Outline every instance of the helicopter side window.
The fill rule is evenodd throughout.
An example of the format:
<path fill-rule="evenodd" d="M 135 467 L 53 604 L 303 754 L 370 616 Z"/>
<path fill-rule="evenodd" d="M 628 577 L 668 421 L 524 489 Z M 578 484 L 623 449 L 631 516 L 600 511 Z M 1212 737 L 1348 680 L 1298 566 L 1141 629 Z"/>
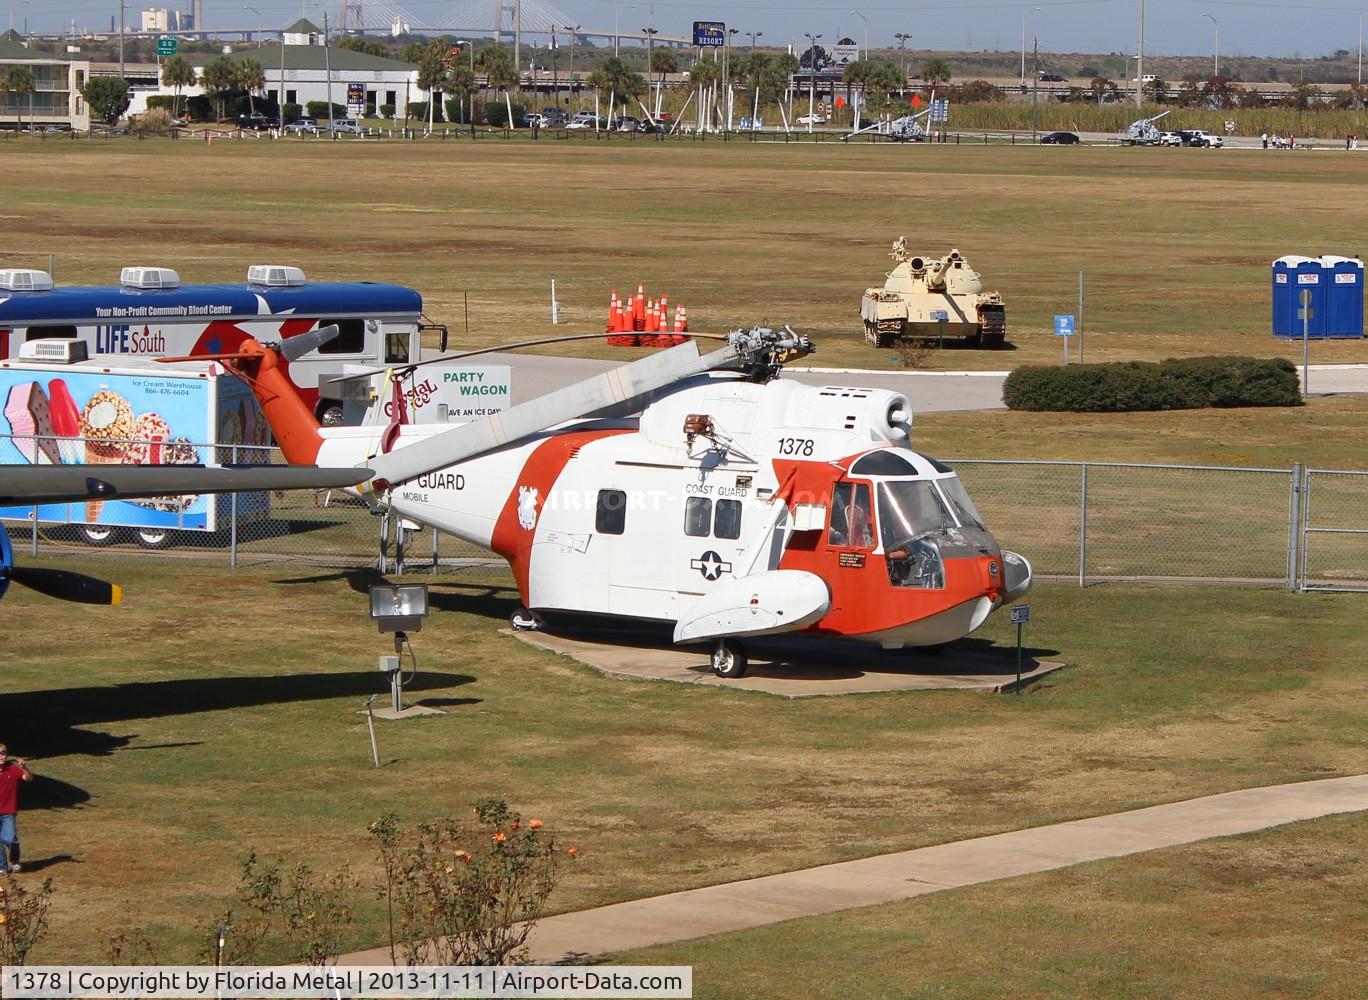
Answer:
<path fill-rule="evenodd" d="M 843 547 L 872 548 L 874 544 L 873 521 L 869 485 L 864 483 L 837 483 L 833 492 L 828 540 L 829 545 Z"/>
<path fill-rule="evenodd" d="M 705 537 L 709 535 L 712 517 L 712 500 L 701 497 L 688 497 L 686 500 L 684 530 L 686 535 L 692 537 Z"/>
<path fill-rule="evenodd" d="M 735 500 L 717 500 L 714 527 L 714 533 L 716 537 L 724 539 L 738 539 L 740 534 L 742 511 L 742 502 Z"/>
<path fill-rule="evenodd" d="M 625 529 L 626 497 L 625 491 L 605 489 L 599 491 L 597 499 L 595 525 L 596 531 L 602 534 L 622 535 Z"/>

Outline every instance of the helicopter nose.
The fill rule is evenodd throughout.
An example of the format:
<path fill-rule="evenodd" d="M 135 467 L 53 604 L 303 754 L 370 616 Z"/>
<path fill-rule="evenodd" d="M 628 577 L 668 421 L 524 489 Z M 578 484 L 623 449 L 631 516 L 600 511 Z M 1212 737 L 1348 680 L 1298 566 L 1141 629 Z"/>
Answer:
<path fill-rule="evenodd" d="M 1032 582 L 1032 567 L 1026 558 L 1015 552 L 1004 550 L 1002 554 L 1005 593 L 1004 601 L 1014 600 L 1023 595 L 1029 590 Z"/>

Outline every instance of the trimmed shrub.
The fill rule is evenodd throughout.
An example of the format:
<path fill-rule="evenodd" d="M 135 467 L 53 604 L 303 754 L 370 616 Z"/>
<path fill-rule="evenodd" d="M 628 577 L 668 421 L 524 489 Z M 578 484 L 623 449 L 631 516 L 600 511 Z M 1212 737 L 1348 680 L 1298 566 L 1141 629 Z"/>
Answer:
<path fill-rule="evenodd" d="M 409 102 L 408 107 L 409 118 L 426 123 L 428 119 L 429 102 Z M 433 124 L 442 123 L 444 120 L 439 102 L 434 108 Z"/>
<path fill-rule="evenodd" d="M 175 102 L 175 97 L 172 95 L 149 95 L 146 101 L 147 110 L 159 109 L 158 108 L 171 111 Z"/>
<path fill-rule="evenodd" d="M 496 127 L 504 127 L 508 125 L 508 107 L 501 95 L 496 99 L 487 100 L 483 105 L 482 111 L 484 120 L 488 125 Z M 512 105 L 513 121 L 512 123 L 515 127 L 527 111 L 526 105 L 513 100 Z"/>
<path fill-rule="evenodd" d="M 302 107 L 299 103 L 291 102 L 287 102 L 284 107 L 284 111 L 287 122 L 297 119 L 302 115 Z"/>
<path fill-rule="evenodd" d="M 1285 358 L 1262 359 L 1235 356 L 1170 359 L 1157 363 L 1140 361 L 1062 366 L 1025 366 L 1011 373 L 1004 383 L 1003 398 L 1008 408 L 1016 410 L 1068 412 L 1117 412 L 1265 406 L 1298 406 L 1303 404 L 1295 366 Z"/>
<path fill-rule="evenodd" d="M 307 115 L 321 121 L 326 120 L 329 115 L 329 101 L 307 101 Z M 345 106 L 334 103 L 332 105 L 334 120 L 348 117 Z"/>
<path fill-rule="evenodd" d="M 379 109 L 379 114 L 382 119 L 393 119 L 395 116 L 396 106 L 393 104 L 382 104 Z"/>

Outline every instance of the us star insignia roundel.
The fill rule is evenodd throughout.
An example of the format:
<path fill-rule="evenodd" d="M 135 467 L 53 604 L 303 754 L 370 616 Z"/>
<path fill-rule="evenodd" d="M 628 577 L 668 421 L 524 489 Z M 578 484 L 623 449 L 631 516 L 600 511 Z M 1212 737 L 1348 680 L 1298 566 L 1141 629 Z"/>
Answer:
<path fill-rule="evenodd" d="M 722 559 L 719 554 L 712 550 L 707 550 L 698 558 L 691 560 L 690 568 L 699 571 L 706 580 L 715 581 L 724 573 L 731 573 L 733 564 Z"/>

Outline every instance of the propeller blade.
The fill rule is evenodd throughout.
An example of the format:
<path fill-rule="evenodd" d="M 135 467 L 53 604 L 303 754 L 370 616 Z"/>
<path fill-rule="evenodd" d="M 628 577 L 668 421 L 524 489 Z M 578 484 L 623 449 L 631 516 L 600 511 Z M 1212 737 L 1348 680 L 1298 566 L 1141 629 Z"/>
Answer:
<path fill-rule="evenodd" d="M 305 354 L 334 339 L 339 335 L 340 330 L 336 323 L 328 326 L 319 328 L 313 331 L 284 339 L 279 348 L 281 355 L 291 362 L 296 361 Z"/>
<path fill-rule="evenodd" d="M 734 362 L 739 354 L 730 346 L 700 357 L 696 343 L 690 341 L 510 408 L 504 412 L 462 425 L 367 460 L 375 473 L 374 490 L 397 485 L 434 470 L 443 468 L 567 421 L 638 398 L 690 376 Z"/>
<path fill-rule="evenodd" d="M 123 590 L 116 585 L 85 575 L 63 570 L 28 567 L 10 567 L 8 573 L 12 581 L 49 597 L 79 603 L 108 606 L 121 604 Z"/>
<path fill-rule="evenodd" d="M 408 364 L 334 377 L 326 381 L 334 383 L 366 378 L 389 371 L 406 373 L 416 368 L 432 364 L 445 363 L 488 354 L 559 343 L 599 339 L 612 335 L 608 333 L 594 333 L 592 334 L 568 335 L 542 339 L 509 343 L 472 351 L 446 355 Z M 689 333 L 689 337 L 695 339 L 727 340 L 725 336 L 697 333 Z"/>

